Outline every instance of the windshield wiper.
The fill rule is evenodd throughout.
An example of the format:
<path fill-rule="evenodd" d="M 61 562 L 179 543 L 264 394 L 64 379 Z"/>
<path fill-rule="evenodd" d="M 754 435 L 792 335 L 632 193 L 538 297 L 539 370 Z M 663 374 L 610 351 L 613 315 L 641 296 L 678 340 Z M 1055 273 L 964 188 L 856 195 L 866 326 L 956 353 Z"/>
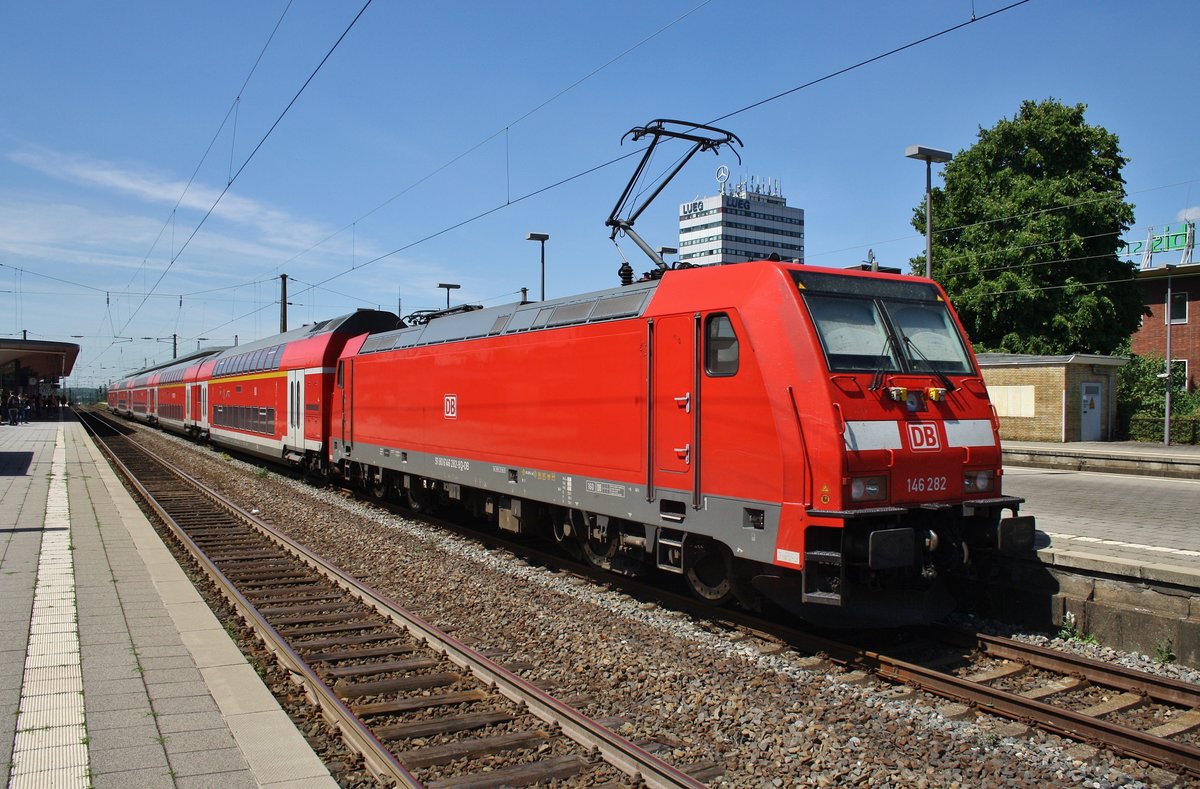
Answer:
<path fill-rule="evenodd" d="M 880 361 L 874 372 L 871 386 L 869 387 L 869 391 L 876 391 L 882 386 L 884 375 L 887 371 L 885 368 L 885 361 Z M 882 360 L 886 360 L 889 349 L 890 347 L 893 353 L 897 351 L 894 339 L 889 333 L 885 338 L 884 346 L 876 356 Z M 901 355 L 896 352 L 896 356 Z"/>
<path fill-rule="evenodd" d="M 937 369 L 932 362 L 907 335 L 901 334 L 904 345 L 914 353 L 925 363 L 926 371 L 936 375 L 941 381 L 947 391 L 955 391 L 957 388 L 945 373 Z"/>

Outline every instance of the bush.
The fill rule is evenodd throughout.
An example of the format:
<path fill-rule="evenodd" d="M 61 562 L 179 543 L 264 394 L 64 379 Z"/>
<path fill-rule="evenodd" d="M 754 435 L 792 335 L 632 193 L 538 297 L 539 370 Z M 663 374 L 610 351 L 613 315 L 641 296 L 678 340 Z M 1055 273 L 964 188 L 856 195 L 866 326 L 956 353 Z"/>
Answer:
<path fill-rule="evenodd" d="M 1119 435 L 1139 441 L 1161 441 L 1163 436 L 1165 401 L 1164 380 L 1159 377 L 1165 369 L 1164 357 L 1153 354 L 1140 355 L 1129 354 L 1130 362 L 1118 370 L 1118 386 L 1117 431 Z M 1172 369 L 1172 442 L 1197 444 L 1197 423 L 1200 419 L 1200 393 L 1185 391 L 1184 367 L 1177 365 Z"/>

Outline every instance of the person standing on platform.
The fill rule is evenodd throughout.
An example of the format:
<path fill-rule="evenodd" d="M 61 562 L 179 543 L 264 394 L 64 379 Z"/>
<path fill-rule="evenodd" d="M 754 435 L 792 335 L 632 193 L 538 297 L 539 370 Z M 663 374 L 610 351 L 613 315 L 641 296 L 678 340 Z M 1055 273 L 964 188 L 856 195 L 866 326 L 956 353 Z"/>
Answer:
<path fill-rule="evenodd" d="M 17 425 L 18 411 L 20 404 L 17 393 L 14 391 L 9 393 L 7 400 L 5 404 L 8 411 L 9 424 L 13 426 Z"/>

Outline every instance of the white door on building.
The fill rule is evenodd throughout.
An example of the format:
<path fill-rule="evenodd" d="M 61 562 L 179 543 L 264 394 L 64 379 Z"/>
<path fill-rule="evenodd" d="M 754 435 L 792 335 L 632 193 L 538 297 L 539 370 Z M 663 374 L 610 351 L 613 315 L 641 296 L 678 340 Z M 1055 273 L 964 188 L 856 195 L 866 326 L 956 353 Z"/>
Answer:
<path fill-rule="evenodd" d="M 1094 382 L 1088 382 L 1082 384 L 1081 421 L 1080 441 L 1100 441 L 1102 437 L 1102 387 L 1100 383 Z"/>

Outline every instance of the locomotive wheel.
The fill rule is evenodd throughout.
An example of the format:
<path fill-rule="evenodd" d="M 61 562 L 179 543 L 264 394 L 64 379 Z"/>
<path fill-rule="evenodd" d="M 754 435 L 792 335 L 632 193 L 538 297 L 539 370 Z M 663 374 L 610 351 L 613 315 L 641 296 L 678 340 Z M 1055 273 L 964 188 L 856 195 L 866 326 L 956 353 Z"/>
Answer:
<path fill-rule="evenodd" d="M 577 561 L 583 560 L 583 552 L 580 540 L 575 532 L 570 513 L 555 518 L 553 526 L 553 537 L 558 546 L 563 550 L 573 559 Z"/>
<path fill-rule="evenodd" d="M 416 513 L 420 513 L 425 512 L 428 508 L 428 503 L 423 491 L 417 491 L 411 487 L 404 491 L 404 501 L 410 510 Z"/>
<path fill-rule="evenodd" d="M 618 543 L 611 533 L 606 540 L 599 540 L 592 537 L 588 524 L 588 516 L 575 510 L 571 512 L 571 529 L 578 540 L 584 560 L 589 564 L 600 569 L 611 569 L 613 557 L 617 554 Z"/>
<path fill-rule="evenodd" d="M 692 594 L 701 600 L 717 605 L 723 605 L 729 602 L 734 595 L 732 576 L 732 558 L 727 548 L 721 543 L 701 538 L 693 542 L 689 541 L 684 550 L 684 576 Z"/>
<path fill-rule="evenodd" d="M 584 559 L 590 564 L 601 569 L 612 569 L 612 559 L 616 553 L 616 541 L 610 539 L 606 544 L 586 538 L 581 540 Z"/>
<path fill-rule="evenodd" d="M 371 488 L 371 492 L 374 498 L 379 501 L 382 501 L 386 499 L 388 495 L 388 486 L 382 481 L 378 482 L 372 483 Z"/>

